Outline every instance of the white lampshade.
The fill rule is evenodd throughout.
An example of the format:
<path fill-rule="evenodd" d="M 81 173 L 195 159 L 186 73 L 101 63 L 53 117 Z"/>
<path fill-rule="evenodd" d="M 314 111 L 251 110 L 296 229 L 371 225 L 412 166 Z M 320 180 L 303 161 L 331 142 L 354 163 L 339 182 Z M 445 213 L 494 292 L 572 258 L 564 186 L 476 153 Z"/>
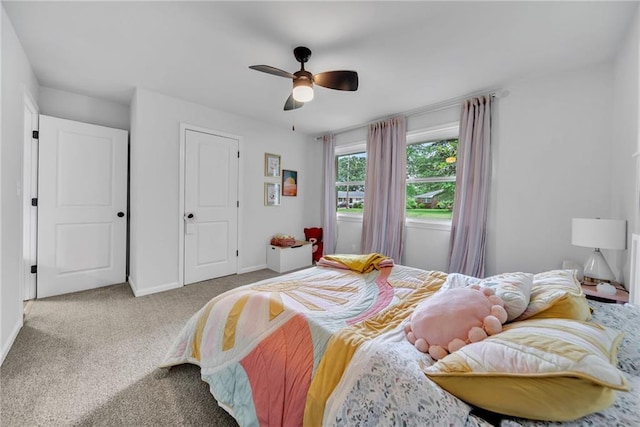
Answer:
<path fill-rule="evenodd" d="M 572 245 L 596 248 L 585 264 L 584 271 L 585 280 L 602 281 L 606 281 L 611 282 L 615 280 L 615 276 L 603 256 L 599 249 L 606 249 L 621 250 L 626 249 L 626 220 L 617 220 L 582 218 L 572 218 Z"/>
<path fill-rule="evenodd" d="M 572 218 L 572 245 L 581 246 L 594 248 L 622 250 L 626 249 L 626 220 L 618 220 L 591 218 Z"/>

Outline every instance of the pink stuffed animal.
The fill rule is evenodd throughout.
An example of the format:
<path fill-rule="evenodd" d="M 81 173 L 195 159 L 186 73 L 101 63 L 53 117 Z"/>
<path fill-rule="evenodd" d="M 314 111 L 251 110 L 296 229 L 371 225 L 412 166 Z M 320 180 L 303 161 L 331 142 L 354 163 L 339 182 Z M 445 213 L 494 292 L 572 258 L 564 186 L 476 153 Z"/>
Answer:
<path fill-rule="evenodd" d="M 507 321 L 507 316 L 502 299 L 495 294 L 492 288 L 472 285 L 468 287 L 448 289 L 437 293 L 423 301 L 417 306 L 405 328 L 407 339 L 419 350 L 438 360 L 470 343 L 481 341 L 489 335 L 494 335 L 502 331 L 502 324 Z"/>

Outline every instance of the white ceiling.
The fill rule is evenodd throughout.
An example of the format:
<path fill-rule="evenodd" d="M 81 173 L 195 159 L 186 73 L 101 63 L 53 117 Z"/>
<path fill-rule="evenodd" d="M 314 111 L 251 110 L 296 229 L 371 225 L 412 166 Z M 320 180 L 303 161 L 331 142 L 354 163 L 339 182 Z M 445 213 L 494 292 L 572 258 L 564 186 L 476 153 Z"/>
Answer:
<path fill-rule="evenodd" d="M 340 129 L 485 90 L 499 88 L 516 79 L 612 60 L 636 7 L 636 2 L 377 2 L 187 2 L 181 1 L 109 2 L 22 2 L 2 1 L 41 85 L 129 104 L 136 85 L 193 102 L 286 127 L 295 123 L 296 131 L 314 134 Z M 340 69 L 358 70 L 360 83 L 358 92 L 341 92 L 318 87 L 315 99 L 298 110 L 285 112 L 282 107 L 291 90 L 290 80 L 248 69 L 249 65 L 266 64 L 292 72 L 300 69 L 291 50 L 301 44 L 314 52 L 306 67 L 311 73 Z"/>

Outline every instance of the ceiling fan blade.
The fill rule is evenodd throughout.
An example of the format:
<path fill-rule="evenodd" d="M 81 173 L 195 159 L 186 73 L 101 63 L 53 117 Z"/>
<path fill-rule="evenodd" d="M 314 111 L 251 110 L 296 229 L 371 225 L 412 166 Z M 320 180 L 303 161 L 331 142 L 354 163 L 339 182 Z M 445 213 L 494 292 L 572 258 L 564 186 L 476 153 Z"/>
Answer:
<path fill-rule="evenodd" d="M 249 66 L 251 69 L 259 71 L 278 76 L 293 79 L 294 75 L 286 71 L 273 67 L 266 65 L 255 65 L 253 66 Z"/>
<path fill-rule="evenodd" d="M 288 98 L 285 103 L 284 108 L 285 111 L 301 108 L 305 104 L 302 102 L 296 101 L 293 97 L 292 93 Z"/>
<path fill-rule="evenodd" d="M 356 91 L 358 88 L 358 75 L 356 71 L 341 70 L 337 71 L 330 71 L 317 74 L 313 76 L 313 80 L 317 85 L 332 89 L 347 91 Z"/>

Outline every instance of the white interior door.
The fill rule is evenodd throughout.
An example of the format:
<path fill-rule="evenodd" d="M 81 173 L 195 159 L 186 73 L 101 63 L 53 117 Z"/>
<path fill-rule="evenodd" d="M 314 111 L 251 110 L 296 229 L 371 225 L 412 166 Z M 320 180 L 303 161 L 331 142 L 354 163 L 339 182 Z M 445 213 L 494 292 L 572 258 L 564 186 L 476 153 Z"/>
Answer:
<path fill-rule="evenodd" d="M 184 285 L 208 279 L 236 273 L 237 269 L 238 185 L 238 140 L 208 133 L 187 129 L 185 134 L 184 221 Z"/>
<path fill-rule="evenodd" d="M 125 282 L 127 189 L 127 131 L 40 115 L 38 198 L 38 269 L 37 287 L 39 298 Z"/>

